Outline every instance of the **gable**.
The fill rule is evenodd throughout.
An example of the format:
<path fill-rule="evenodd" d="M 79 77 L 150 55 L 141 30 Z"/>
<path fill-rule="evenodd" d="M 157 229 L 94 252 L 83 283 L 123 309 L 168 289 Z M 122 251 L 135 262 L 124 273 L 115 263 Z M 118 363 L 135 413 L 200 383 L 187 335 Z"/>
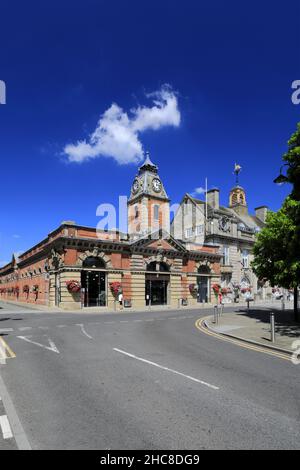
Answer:
<path fill-rule="evenodd" d="M 185 248 L 179 241 L 175 239 L 169 234 L 161 230 L 159 234 L 158 232 L 152 234 L 145 238 L 142 238 L 136 241 L 132 245 L 132 247 L 143 248 L 147 249 L 150 248 L 160 250 L 171 250 L 175 251 L 186 252 Z"/>

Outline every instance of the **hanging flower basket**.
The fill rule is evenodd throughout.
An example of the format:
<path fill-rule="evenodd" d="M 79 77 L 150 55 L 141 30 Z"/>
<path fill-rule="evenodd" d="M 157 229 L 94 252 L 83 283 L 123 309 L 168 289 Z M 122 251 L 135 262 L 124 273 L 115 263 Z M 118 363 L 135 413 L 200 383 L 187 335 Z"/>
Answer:
<path fill-rule="evenodd" d="M 67 280 L 66 283 L 67 288 L 70 293 L 76 293 L 80 292 L 81 288 L 81 285 L 79 281 L 71 280 Z"/>
<path fill-rule="evenodd" d="M 14 289 L 14 294 L 18 296 L 19 294 L 19 286 L 15 286 Z"/>
<path fill-rule="evenodd" d="M 215 283 L 215 284 L 212 285 L 212 288 L 214 293 L 216 297 L 220 294 L 221 287 L 220 284 Z"/>
<path fill-rule="evenodd" d="M 114 281 L 116 282 L 110 282 L 110 287 L 111 291 L 115 298 L 121 293 L 122 293 L 122 286 L 121 282 Z"/>
<path fill-rule="evenodd" d="M 192 295 L 195 295 L 198 291 L 198 285 L 193 283 L 194 284 L 189 284 L 189 290 Z"/>
<path fill-rule="evenodd" d="M 1 295 L 2 294 L 6 293 L 6 288 L 1 288 L 0 291 Z"/>
<path fill-rule="evenodd" d="M 232 292 L 230 288 L 226 287 L 222 287 L 224 288 L 221 288 L 221 293 L 224 295 L 226 295 Z"/>
<path fill-rule="evenodd" d="M 23 288 L 23 293 L 29 293 L 30 287 L 29 289 L 29 285 L 24 285 Z"/>
<path fill-rule="evenodd" d="M 243 287 L 245 288 L 241 288 L 241 292 L 244 293 L 251 292 L 251 287 Z"/>
<path fill-rule="evenodd" d="M 39 286 L 38 285 L 34 285 L 32 288 L 32 292 L 37 294 L 39 291 Z"/>

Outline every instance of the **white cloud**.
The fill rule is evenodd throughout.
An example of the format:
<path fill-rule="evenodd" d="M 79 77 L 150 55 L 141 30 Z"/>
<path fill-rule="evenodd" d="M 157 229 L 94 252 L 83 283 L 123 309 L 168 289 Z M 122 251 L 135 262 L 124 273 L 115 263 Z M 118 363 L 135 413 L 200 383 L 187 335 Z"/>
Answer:
<path fill-rule="evenodd" d="M 201 195 L 205 194 L 206 191 L 205 188 L 201 187 L 197 187 L 196 189 L 195 187 L 193 194 L 196 195 Z"/>
<path fill-rule="evenodd" d="M 19 234 L 13 234 L 13 238 L 17 239 L 21 238 Z"/>
<path fill-rule="evenodd" d="M 145 96 L 152 99 L 152 107 L 142 106 L 131 109 L 130 115 L 115 103 L 110 106 L 99 119 L 96 129 L 87 140 L 78 141 L 74 144 L 69 144 L 65 146 L 63 152 L 67 157 L 70 162 L 82 162 L 93 158 L 102 157 L 109 157 L 113 158 L 120 164 L 137 163 L 141 161 L 143 157 L 143 148 L 140 138 L 140 133 L 149 130 L 157 130 L 163 127 L 168 126 L 179 127 L 181 118 L 178 103 L 177 96 L 169 85 L 165 85 L 158 91 Z"/>

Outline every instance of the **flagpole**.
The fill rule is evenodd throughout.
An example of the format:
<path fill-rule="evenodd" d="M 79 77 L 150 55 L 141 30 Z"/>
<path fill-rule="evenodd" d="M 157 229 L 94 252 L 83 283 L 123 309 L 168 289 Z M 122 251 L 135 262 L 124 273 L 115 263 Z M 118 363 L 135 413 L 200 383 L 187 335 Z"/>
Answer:
<path fill-rule="evenodd" d="M 205 211 L 206 223 L 207 221 L 207 202 L 208 198 L 207 195 L 208 185 L 207 176 L 205 179 Z"/>

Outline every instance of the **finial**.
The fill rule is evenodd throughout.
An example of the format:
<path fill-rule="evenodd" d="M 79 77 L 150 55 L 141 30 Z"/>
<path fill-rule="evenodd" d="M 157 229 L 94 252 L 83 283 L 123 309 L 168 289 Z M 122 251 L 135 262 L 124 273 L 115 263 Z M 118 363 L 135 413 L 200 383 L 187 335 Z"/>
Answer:
<path fill-rule="evenodd" d="M 147 151 L 143 154 L 145 155 L 145 160 L 142 165 L 139 169 L 141 171 L 143 169 L 150 169 L 155 172 L 157 172 L 158 168 L 151 160 L 149 151 Z"/>
<path fill-rule="evenodd" d="M 236 176 L 236 184 L 240 183 L 239 182 L 239 173 L 241 172 L 242 168 L 239 164 L 235 163 L 234 168 L 234 172 L 233 172 Z"/>

